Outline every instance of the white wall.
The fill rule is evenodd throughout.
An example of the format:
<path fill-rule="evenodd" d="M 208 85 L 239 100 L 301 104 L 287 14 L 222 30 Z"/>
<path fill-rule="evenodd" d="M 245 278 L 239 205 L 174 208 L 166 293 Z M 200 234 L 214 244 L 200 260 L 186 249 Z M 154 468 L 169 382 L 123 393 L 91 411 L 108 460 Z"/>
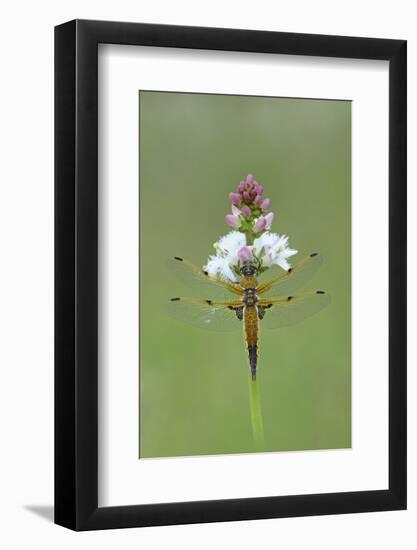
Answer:
<path fill-rule="evenodd" d="M 235 546 L 242 548 L 267 547 L 338 549 L 365 548 L 414 548 L 417 540 L 416 447 L 416 293 L 414 285 L 410 288 L 409 420 L 409 511 L 314 518 L 274 520 L 225 524 L 168 527 L 76 534 L 56 526 L 44 518 L 51 517 L 53 457 L 53 348 L 53 26 L 75 17 L 82 18 L 247 28 L 300 32 L 401 38 L 409 40 L 409 204 L 414 206 L 409 224 L 410 280 L 416 281 L 416 218 L 416 103 L 417 21 L 411 0 L 336 2 L 332 0 L 281 2 L 277 0 L 237 1 L 213 0 L 203 3 L 193 0 L 157 0 L 137 2 L 123 0 L 19 1 L 5 3 L 2 10 L 0 113 L 1 150 L 0 205 L 0 360 L 2 379 L 0 386 L 0 516 L 2 525 L 0 540 L 4 548 L 88 548 L 92 545 L 104 548 L 207 548 Z"/>

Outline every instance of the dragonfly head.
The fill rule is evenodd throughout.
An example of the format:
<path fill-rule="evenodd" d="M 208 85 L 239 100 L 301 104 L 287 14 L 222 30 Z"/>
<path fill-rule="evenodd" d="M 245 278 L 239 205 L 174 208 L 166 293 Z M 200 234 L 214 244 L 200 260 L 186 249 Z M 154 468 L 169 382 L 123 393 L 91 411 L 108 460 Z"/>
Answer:
<path fill-rule="evenodd" d="M 256 272 L 256 268 L 254 264 L 250 262 L 244 262 L 240 270 L 242 275 L 245 277 L 250 277 L 254 276 Z"/>

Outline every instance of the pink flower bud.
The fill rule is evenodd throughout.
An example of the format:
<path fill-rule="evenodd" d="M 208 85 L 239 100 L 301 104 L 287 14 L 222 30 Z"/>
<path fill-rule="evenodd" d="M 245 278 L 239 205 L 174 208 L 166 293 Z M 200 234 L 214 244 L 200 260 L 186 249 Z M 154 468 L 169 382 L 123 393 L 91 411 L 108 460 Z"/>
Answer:
<path fill-rule="evenodd" d="M 228 225 L 234 229 L 238 229 L 240 227 L 241 223 L 239 217 L 238 217 L 231 214 L 225 216 L 225 220 Z"/>
<path fill-rule="evenodd" d="M 250 198 L 250 194 L 246 191 L 244 192 L 243 193 L 243 200 L 248 201 L 249 201 L 251 197 Z"/>
<path fill-rule="evenodd" d="M 268 198 L 264 199 L 261 206 L 262 210 L 266 210 L 270 207 L 272 200 Z"/>
<path fill-rule="evenodd" d="M 249 206 L 245 205 L 244 205 L 241 210 L 242 214 L 247 218 L 249 218 L 251 216 L 252 212 Z"/>
<path fill-rule="evenodd" d="M 238 188 L 238 190 L 241 194 L 244 191 L 245 187 L 245 181 L 240 181 Z"/>
<path fill-rule="evenodd" d="M 230 192 L 232 193 L 229 193 L 229 198 L 232 203 L 237 204 L 239 203 L 241 199 L 240 194 L 234 192 Z"/>
<path fill-rule="evenodd" d="M 256 195 L 253 201 L 253 203 L 255 206 L 259 206 L 261 204 L 262 200 L 261 196 L 260 195 Z"/>
<path fill-rule="evenodd" d="M 259 217 L 255 224 L 253 228 L 253 232 L 256 233 L 258 233 L 264 230 L 266 226 L 266 221 L 265 217 L 261 216 L 262 217 Z"/>
<path fill-rule="evenodd" d="M 273 212 L 269 212 L 265 217 L 266 222 L 265 229 L 269 230 L 272 224 L 274 218 L 274 214 Z"/>
<path fill-rule="evenodd" d="M 233 203 L 231 209 L 232 210 L 232 214 L 235 216 L 239 216 L 239 215 L 241 212 Z"/>
<path fill-rule="evenodd" d="M 254 182 L 254 176 L 252 174 L 248 174 L 246 178 L 246 183 L 251 184 Z"/>
<path fill-rule="evenodd" d="M 238 252 L 238 256 L 241 262 L 251 261 L 253 258 L 253 256 L 251 248 L 247 246 L 243 246 Z"/>
<path fill-rule="evenodd" d="M 258 194 L 261 195 L 262 195 L 264 189 L 262 185 L 258 184 Z"/>

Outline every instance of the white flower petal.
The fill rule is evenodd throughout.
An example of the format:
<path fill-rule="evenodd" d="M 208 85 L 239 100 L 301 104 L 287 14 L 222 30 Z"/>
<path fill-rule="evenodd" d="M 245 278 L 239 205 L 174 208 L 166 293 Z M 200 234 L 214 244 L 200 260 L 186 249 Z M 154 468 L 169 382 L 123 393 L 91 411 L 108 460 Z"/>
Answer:
<path fill-rule="evenodd" d="M 262 257 L 262 266 L 266 268 L 268 268 L 272 266 L 273 265 L 272 260 L 272 258 L 270 254 L 267 254 Z"/>
<path fill-rule="evenodd" d="M 286 248 L 281 254 L 286 258 L 288 258 L 298 253 L 298 251 L 297 250 Z"/>
<path fill-rule="evenodd" d="M 236 251 L 246 244 L 246 238 L 244 234 L 238 231 L 232 231 L 227 234 L 219 239 L 217 242 L 217 246 L 228 253 L 232 253 Z"/>
<path fill-rule="evenodd" d="M 285 258 L 281 255 L 280 255 L 275 259 L 274 263 L 278 265 L 283 269 L 287 271 L 290 267 L 290 265 Z"/>
<path fill-rule="evenodd" d="M 267 231 L 255 240 L 253 246 L 246 245 L 246 236 L 242 233 L 238 231 L 232 231 L 219 239 L 215 244 L 216 254 L 209 257 L 208 261 L 204 269 L 212 276 L 220 277 L 226 280 L 236 282 L 237 278 L 234 271 L 240 266 L 238 252 L 243 246 L 248 246 L 262 263 L 263 268 L 268 268 L 275 264 L 287 271 L 290 267 L 290 263 L 286 260 L 297 253 L 297 251 L 288 247 L 288 243 L 289 239 L 287 235 L 280 235 Z"/>
<path fill-rule="evenodd" d="M 259 252 L 263 247 L 266 248 L 273 246 L 279 241 L 280 237 L 279 235 L 266 231 L 260 237 L 256 238 L 254 242 L 254 249 Z"/>
<path fill-rule="evenodd" d="M 213 255 L 209 257 L 207 264 L 202 268 L 212 277 L 219 277 L 229 281 L 236 282 L 236 278 L 232 270 L 230 265 L 228 256 L 223 257 L 218 255 Z"/>
<path fill-rule="evenodd" d="M 254 249 L 255 253 L 260 259 L 264 267 L 268 267 L 273 264 L 278 265 L 287 271 L 291 267 L 287 259 L 297 253 L 296 250 L 288 248 L 288 243 L 289 239 L 287 235 L 280 235 L 267 231 L 254 241 Z"/>
<path fill-rule="evenodd" d="M 236 277 L 231 268 L 227 263 L 223 264 L 222 268 L 219 274 L 221 278 L 227 280 L 227 281 L 236 282 Z"/>
<path fill-rule="evenodd" d="M 210 276 L 217 276 L 217 274 L 221 268 L 224 259 L 219 256 L 215 255 L 211 255 L 208 260 L 207 264 L 202 268 L 206 271 L 207 271 Z"/>

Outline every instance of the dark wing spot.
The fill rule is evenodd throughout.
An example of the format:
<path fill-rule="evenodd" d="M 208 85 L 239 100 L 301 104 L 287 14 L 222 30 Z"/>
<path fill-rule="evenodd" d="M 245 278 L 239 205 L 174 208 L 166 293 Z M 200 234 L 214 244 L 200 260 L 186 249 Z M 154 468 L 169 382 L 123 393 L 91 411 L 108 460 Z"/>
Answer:
<path fill-rule="evenodd" d="M 289 268 L 287 271 L 287 273 L 291 273 L 293 270 L 293 268 Z"/>
<path fill-rule="evenodd" d="M 319 290 L 318 291 L 317 289 L 316 294 L 325 294 L 325 291 Z"/>
<path fill-rule="evenodd" d="M 208 272 L 206 271 L 202 271 L 202 273 L 206 276 L 208 276 Z"/>
<path fill-rule="evenodd" d="M 316 252 L 314 252 L 310 254 L 310 257 L 313 257 L 318 256 L 318 253 Z"/>
<path fill-rule="evenodd" d="M 293 298 L 293 296 L 288 296 L 287 299 L 287 301 L 291 301 Z"/>
<path fill-rule="evenodd" d="M 174 297 L 169 300 L 171 301 L 180 301 L 180 297 Z"/>
<path fill-rule="evenodd" d="M 174 257 L 175 260 L 179 261 L 183 261 L 183 258 L 179 257 Z"/>
<path fill-rule="evenodd" d="M 207 299 L 206 302 L 208 305 L 212 305 L 212 300 Z"/>

